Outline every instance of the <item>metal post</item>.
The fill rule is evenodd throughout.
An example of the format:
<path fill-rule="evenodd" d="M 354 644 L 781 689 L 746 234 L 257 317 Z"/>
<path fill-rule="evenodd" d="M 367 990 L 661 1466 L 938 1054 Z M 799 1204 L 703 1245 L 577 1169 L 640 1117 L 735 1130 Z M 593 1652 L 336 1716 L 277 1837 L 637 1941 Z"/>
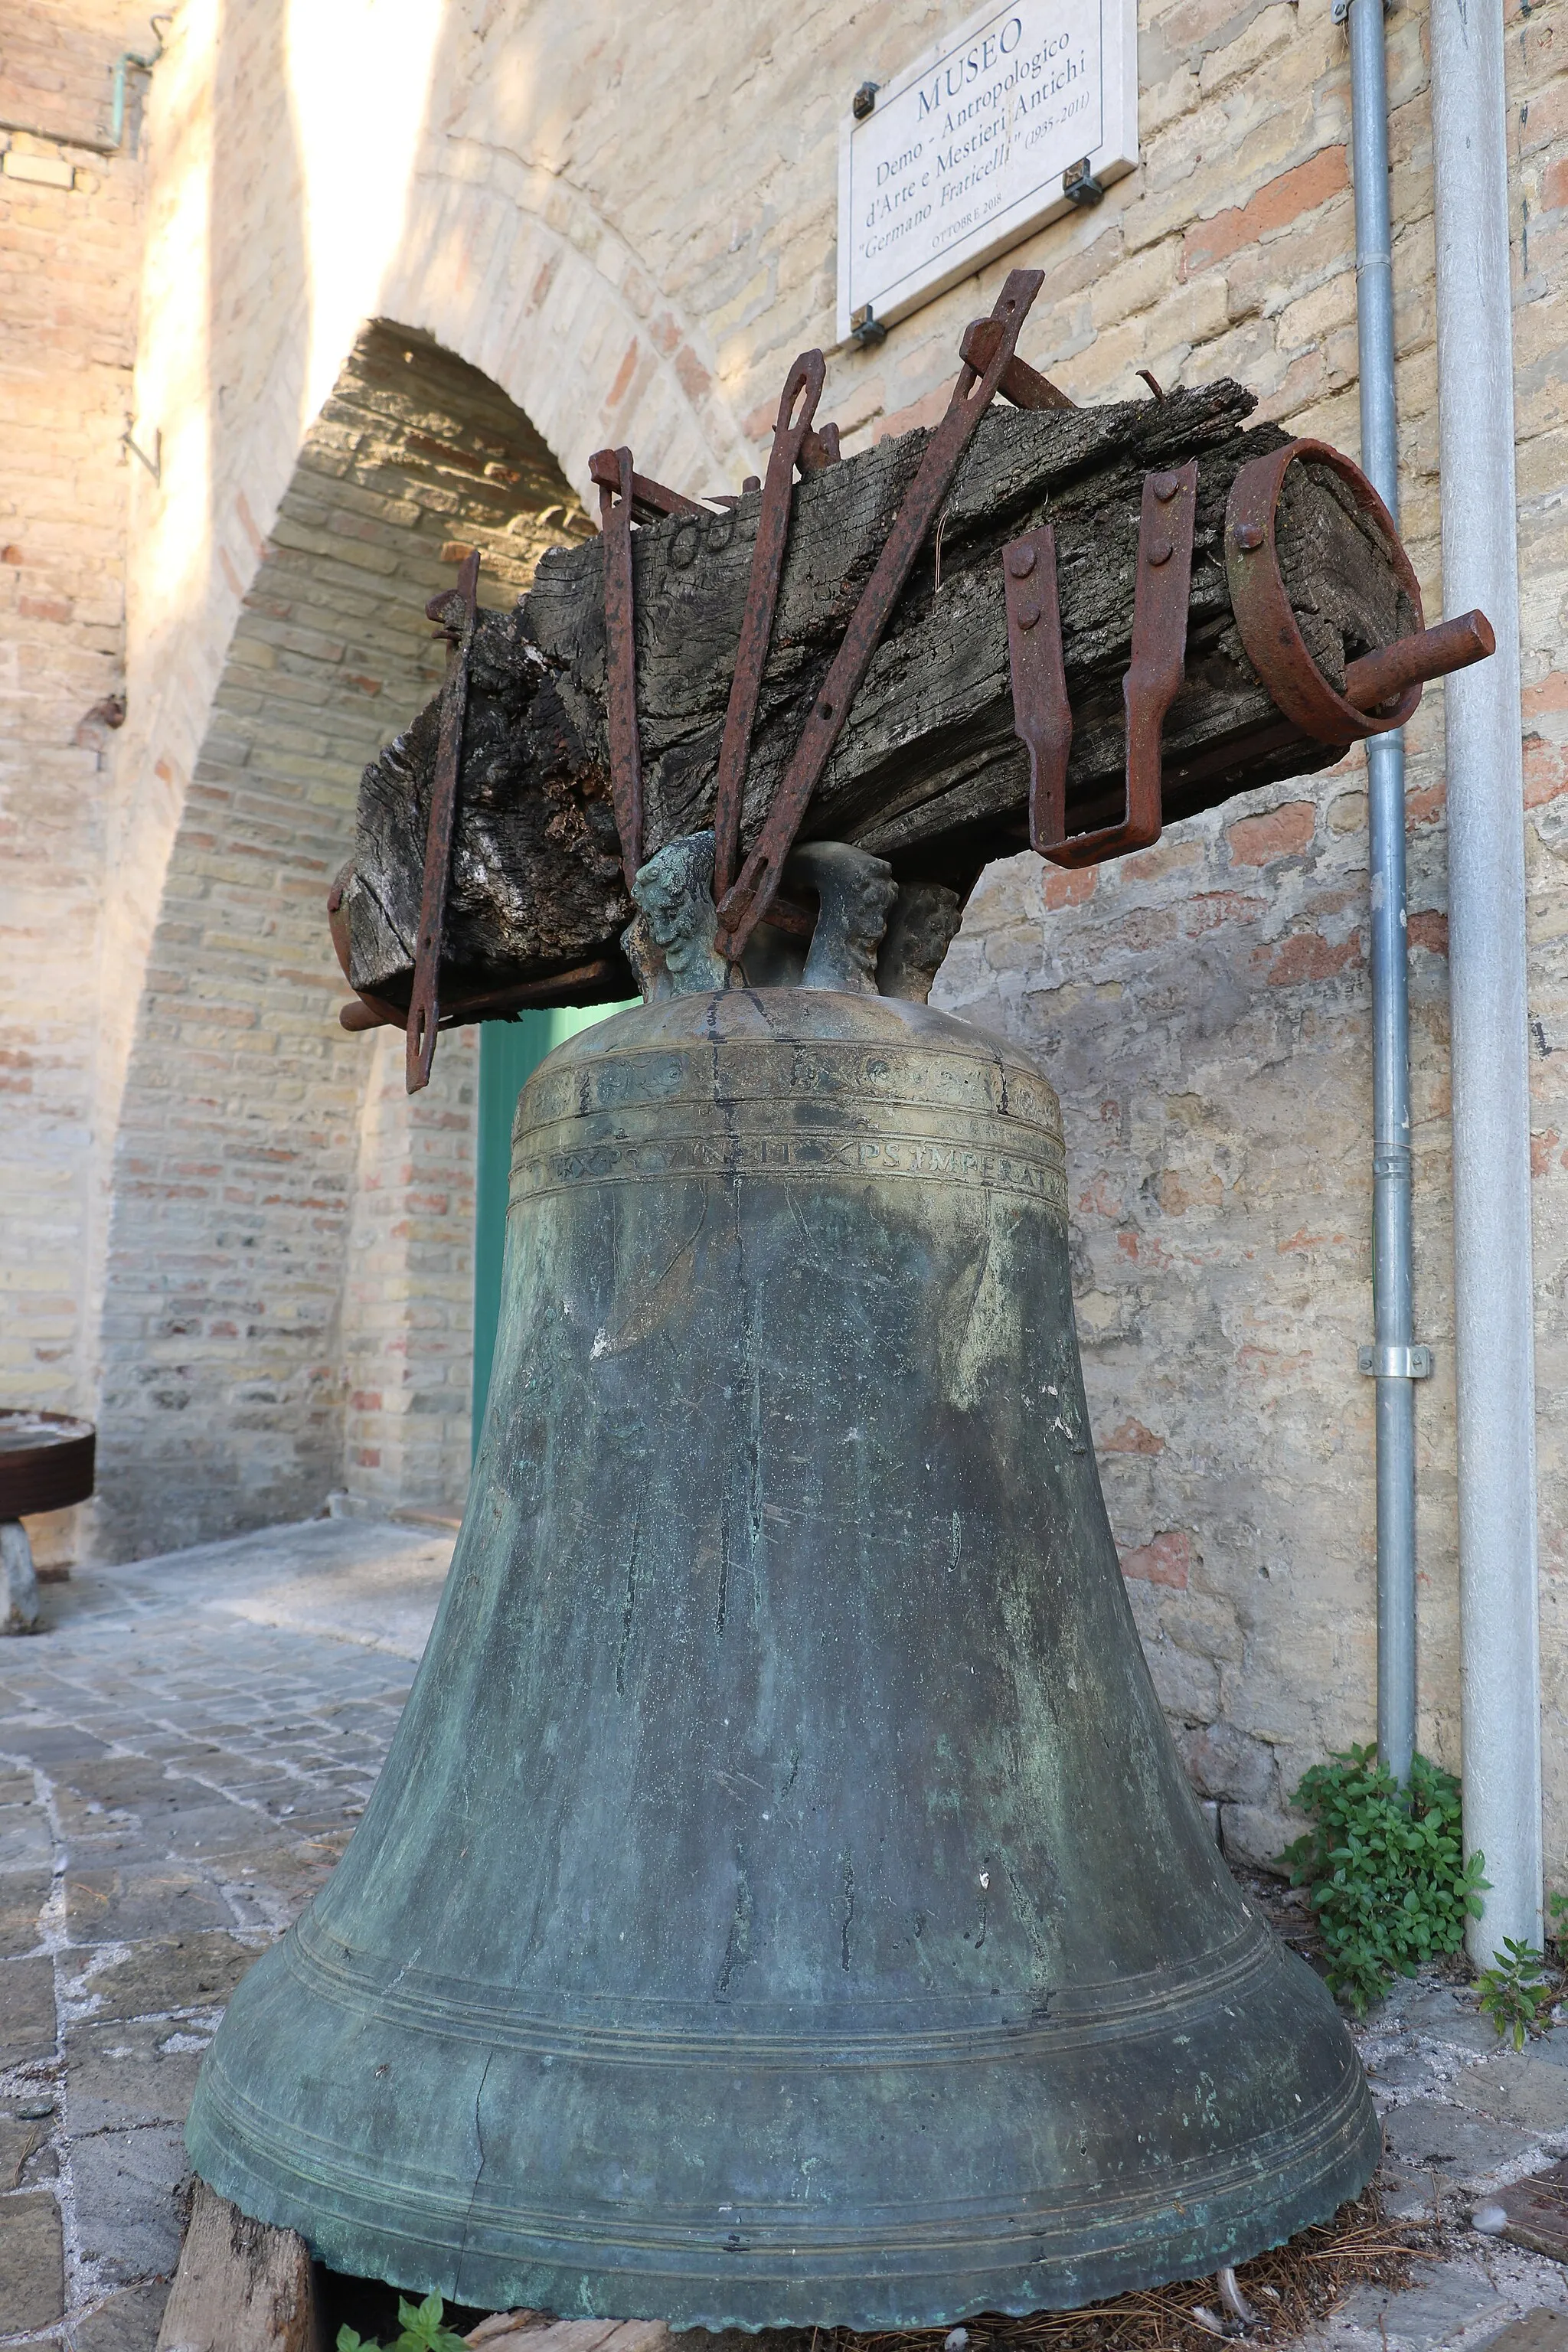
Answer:
<path fill-rule="evenodd" d="M 1373 1262 L 1377 1588 L 1377 1722 L 1380 1756 L 1402 1786 L 1408 1781 L 1416 1733 L 1415 1368 L 1424 1359 L 1413 1357 L 1412 1188 L 1409 1093 L 1404 740 L 1402 731 L 1373 739 L 1367 750 L 1373 1062 Z M 1355 213 L 1362 466 L 1397 520 L 1398 488 L 1386 89 L 1383 0 L 1349 0 Z"/>
<path fill-rule="evenodd" d="M 1487 1963 L 1505 1937 L 1542 1941 L 1542 1811 L 1524 872 L 1510 246 L 1502 11 L 1460 0 L 1432 0 L 1431 37 L 1443 582 L 1446 610 L 1480 605 L 1496 630 L 1496 656 L 1447 679 L 1445 691 L 1447 779 L 1464 1817 L 1466 1850 L 1482 1852 L 1491 1890 L 1467 1938 L 1473 1959 Z"/>

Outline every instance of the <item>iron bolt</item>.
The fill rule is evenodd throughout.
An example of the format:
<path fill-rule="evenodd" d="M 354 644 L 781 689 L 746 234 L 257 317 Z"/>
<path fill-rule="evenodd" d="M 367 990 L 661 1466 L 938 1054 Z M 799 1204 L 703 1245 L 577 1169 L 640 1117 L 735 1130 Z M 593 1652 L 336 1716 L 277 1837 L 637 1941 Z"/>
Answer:
<path fill-rule="evenodd" d="M 853 117 L 857 121 L 866 120 L 874 111 L 879 85 L 868 79 L 860 84 L 855 92 L 852 103 Z"/>
<path fill-rule="evenodd" d="M 1263 545 L 1264 534 L 1261 525 L 1252 521 L 1245 521 L 1237 526 L 1235 534 L 1235 543 L 1242 551 L 1254 551 Z"/>
<path fill-rule="evenodd" d="M 1151 541 L 1148 551 L 1148 558 L 1152 566 L 1160 566 L 1169 561 L 1173 553 L 1173 543 L 1169 538 L 1160 537 Z"/>
<path fill-rule="evenodd" d="M 1042 615 L 1043 607 L 1038 601 L 1032 599 L 1019 607 L 1017 618 L 1020 628 L 1026 631 L 1037 625 Z"/>
<path fill-rule="evenodd" d="M 1163 472 L 1153 476 L 1152 486 L 1154 497 L 1161 504 L 1168 504 L 1176 495 L 1181 484 L 1177 476 L 1174 472 Z"/>
<path fill-rule="evenodd" d="M 1021 580 L 1026 578 L 1034 571 L 1037 560 L 1035 549 L 1026 544 L 1018 544 L 1010 549 L 1007 555 L 1007 569 L 1013 578 Z"/>

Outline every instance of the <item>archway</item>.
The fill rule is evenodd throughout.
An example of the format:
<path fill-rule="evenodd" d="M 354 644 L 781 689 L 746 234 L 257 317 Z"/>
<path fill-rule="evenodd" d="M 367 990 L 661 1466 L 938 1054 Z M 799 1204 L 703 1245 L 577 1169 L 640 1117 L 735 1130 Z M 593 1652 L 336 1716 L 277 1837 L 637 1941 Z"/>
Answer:
<path fill-rule="evenodd" d="M 471 545 L 483 551 L 482 598 L 510 604 L 545 548 L 591 528 L 542 436 L 490 379 L 423 334 L 382 320 L 365 327 L 308 436 L 239 614 L 171 855 L 141 1001 L 117 1139 L 103 1333 L 97 1543 L 100 1556 L 132 1557 L 312 1512 L 345 1483 L 378 1505 L 430 1505 L 460 1495 L 468 1462 L 475 1037 L 458 1031 L 444 1044 L 433 1087 L 411 1104 L 401 1093 L 401 1039 L 350 1040 L 335 1020 L 342 991 L 326 931 L 323 898 L 349 844 L 361 767 L 431 693 L 445 658 L 423 611 Z"/>

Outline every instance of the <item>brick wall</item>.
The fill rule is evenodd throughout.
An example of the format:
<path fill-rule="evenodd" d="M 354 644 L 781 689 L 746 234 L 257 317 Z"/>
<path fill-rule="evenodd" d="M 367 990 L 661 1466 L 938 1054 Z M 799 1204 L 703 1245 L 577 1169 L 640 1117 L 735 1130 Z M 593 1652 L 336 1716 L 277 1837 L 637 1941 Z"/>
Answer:
<path fill-rule="evenodd" d="M 132 6 L 9 0 L 0 29 L 0 1199 L 6 1203 L 6 1245 L 0 1258 L 0 1396 L 60 1411 L 84 1406 L 82 1240 L 89 1206 L 89 1149 L 105 758 L 123 683 L 127 453 L 144 181 L 141 76 L 131 77 L 124 147 L 110 157 L 92 151 L 106 139 L 114 60 L 125 47 L 150 48 L 145 15 Z M 55 1557 L 54 1530 L 41 1530 L 40 1559 Z"/>
<path fill-rule="evenodd" d="M 434 1087 L 411 1102 L 403 1095 L 402 1048 L 345 1034 L 335 1017 L 346 995 L 324 921 L 327 887 L 348 849 L 362 765 L 438 684 L 446 656 L 423 611 L 472 543 L 483 546 L 489 601 L 505 603 L 530 576 L 540 550 L 586 523 L 539 436 L 488 380 L 416 335 L 383 324 L 362 332 L 303 448 L 244 596 L 166 871 L 121 1108 L 103 1320 L 97 1544 L 121 1558 L 312 1512 L 339 1486 L 383 1503 L 451 1504 L 467 1475 L 474 1116 L 471 1037 L 443 1043 Z"/>
<path fill-rule="evenodd" d="M 440 1042 L 429 1089 L 413 1099 L 405 1092 L 403 1034 L 384 1030 L 361 1050 L 372 1057 L 360 1142 L 343 1295 L 342 1360 L 346 1388 L 344 1488 L 353 1500 L 374 1508 L 449 1512 L 460 1506 L 468 1473 L 473 1339 L 474 1220 L 479 1031 L 464 1027 Z"/>

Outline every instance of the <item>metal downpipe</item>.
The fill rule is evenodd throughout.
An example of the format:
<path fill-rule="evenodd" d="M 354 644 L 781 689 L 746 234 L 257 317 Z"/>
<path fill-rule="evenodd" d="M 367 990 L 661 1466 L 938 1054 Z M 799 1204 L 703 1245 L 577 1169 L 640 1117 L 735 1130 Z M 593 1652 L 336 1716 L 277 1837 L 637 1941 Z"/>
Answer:
<path fill-rule="evenodd" d="M 1443 586 L 1446 610 L 1483 607 L 1496 630 L 1495 656 L 1447 679 L 1445 689 L 1452 1027 L 1455 1284 L 1465 1849 L 1482 1853 L 1491 1889 L 1466 1939 L 1473 1959 L 1486 1965 L 1506 1937 L 1541 1944 L 1542 1860 L 1524 860 L 1510 237 L 1502 11 L 1461 0 L 1433 0 L 1430 15 Z"/>
<path fill-rule="evenodd" d="M 1379 1754 L 1402 1786 L 1408 1781 L 1416 1733 L 1415 1385 L 1410 1370 L 1413 1338 L 1412 1198 L 1407 981 L 1404 737 L 1400 731 L 1373 739 L 1367 746 L 1373 1066 L 1373 1317 L 1374 1320 L 1377 1606 L 1377 1722 Z M 1383 0 L 1349 0 L 1362 466 L 1397 521 L 1399 509 L 1388 163 L 1387 106 Z"/>

